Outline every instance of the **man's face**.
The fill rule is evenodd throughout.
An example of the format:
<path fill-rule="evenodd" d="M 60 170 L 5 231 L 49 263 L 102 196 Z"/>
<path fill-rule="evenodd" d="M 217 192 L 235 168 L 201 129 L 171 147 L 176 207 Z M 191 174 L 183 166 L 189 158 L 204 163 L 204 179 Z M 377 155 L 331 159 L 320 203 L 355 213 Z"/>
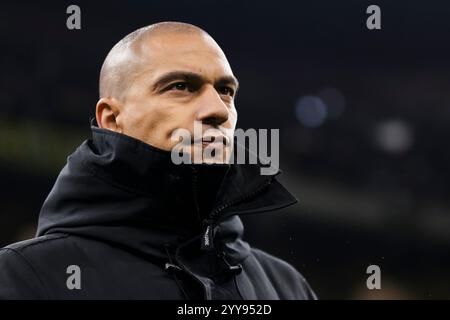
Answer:
<path fill-rule="evenodd" d="M 190 147 L 191 155 L 205 148 L 217 148 L 217 152 L 229 152 L 232 147 L 234 131 L 237 119 L 237 113 L 234 103 L 234 98 L 237 88 L 237 83 L 227 60 L 224 54 L 213 40 L 203 35 L 195 34 L 173 34 L 162 34 L 148 41 L 142 41 L 136 52 L 140 59 L 137 70 L 131 80 L 122 103 L 121 111 L 116 118 L 117 123 L 121 128 L 123 133 L 134 137 L 163 150 L 171 150 L 179 142 L 171 138 L 173 133 L 178 129 L 187 129 L 194 140 L 194 121 L 201 122 L 202 134 L 206 131 L 216 137 L 216 143 L 208 145 L 206 136 L 202 143 L 193 143 Z M 227 142 L 224 146 L 222 142 Z"/>

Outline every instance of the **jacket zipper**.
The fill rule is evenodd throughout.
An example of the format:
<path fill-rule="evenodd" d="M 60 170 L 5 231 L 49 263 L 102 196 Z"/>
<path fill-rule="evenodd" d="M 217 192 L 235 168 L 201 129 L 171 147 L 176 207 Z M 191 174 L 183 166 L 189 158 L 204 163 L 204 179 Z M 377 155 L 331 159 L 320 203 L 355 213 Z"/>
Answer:
<path fill-rule="evenodd" d="M 208 285 L 201 280 L 198 276 L 198 275 L 193 272 L 184 264 L 180 258 L 180 252 L 181 248 L 187 245 L 193 241 L 198 238 L 198 236 L 194 238 L 193 238 L 177 248 L 175 252 L 175 254 L 174 259 L 178 266 L 194 279 L 195 281 L 199 283 L 203 290 L 205 300 L 211 300 L 211 290 L 208 290 Z"/>
<path fill-rule="evenodd" d="M 200 211 L 198 201 L 197 182 L 197 169 L 193 167 L 192 166 L 193 174 L 192 184 L 193 192 L 194 202 L 197 215 L 199 219 L 201 219 L 200 215 Z"/>
<path fill-rule="evenodd" d="M 233 200 L 232 200 L 216 209 L 210 214 L 209 218 L 204 220 L 204 224 L 205 228 L 202 236 L 201 247 L 202 250 L 209 251 L 214 248 L 213 241 L 213 231 L 216 224 L 232 214 L 226 214 L 216 219 L 220 212 L 236 204 L 249 199 L 255 196 L 266 188 L 272 183 L 272 179 L 268 179 L 260 187 L 253 191 Z"/>
<path fill-rule="evenodd" d="M 209 218 L 204 220 L 205 230 L 202 236 L 201 247 L 202 250 L 213 250 L 213 229 L 219 222 L 233 214 L 232 212 L 221 216 L 215 219 L 218 214 L 231 206 L 243 201 L 247 200 L 261 192 L 272 183 L 273 178 L 268 180 L 255 190 L 235 199 L 230 201 L 216 209 L 210 214 Z M 205 299 L 207 300 L 211 299 L 211 294 L 207 288 L 207 284 L 201 280 L 188 268 L 184 264 L 179 258 L 179 252 L 182 247 L 178 247 L 175 254 L 174 259 L 177 264 L 203 287 Z M 195 168 L 193 168 L 194 175 L 193 184 L 194 200 L 198 215 L 200 216 L 197 198 L 197 172 Z M 198 236 L 190 240 L 189 243 L 198 239 Z"/>

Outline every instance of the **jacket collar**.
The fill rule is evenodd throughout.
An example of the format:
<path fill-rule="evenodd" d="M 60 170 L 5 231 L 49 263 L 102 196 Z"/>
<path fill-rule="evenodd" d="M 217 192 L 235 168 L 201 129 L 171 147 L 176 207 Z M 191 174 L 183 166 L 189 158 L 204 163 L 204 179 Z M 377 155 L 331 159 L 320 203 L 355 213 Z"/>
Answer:
<path fill-rule="evenodd" d="M 90 237 L 127 246 L 134 250 L 158 256 L 162 255 L 162 244 L 170 243 L 175 246 L 188 239 L 201 234 L 204 229 L 203 219 L 216 223 L 215 241 L 220 243 L 233 252 L 238 261 L 248 253 L 248 246 L 242 241 L 243 229 L 242 223 L 236 215 L 274 210 L 294 204 L 297 200 L 272 176 L 261 176 L 259 165 L 176 165 L 171 161 L 170 152 L 159 149 L 131 137 L 111 131 L 92 126 L 92 138 L 84 142 L 69 158 L 41 210 L 38 227 L 38 236 L 49 233 L 62 232 Z M 213 216 L 200 216 L 196 207 L 207 207 L 204 200 L 209 200 L 207 195 L 195 194 L 196 184 L 220 184 L 221 188 L 213 207 L 207 212 L 215 212 Z"/>

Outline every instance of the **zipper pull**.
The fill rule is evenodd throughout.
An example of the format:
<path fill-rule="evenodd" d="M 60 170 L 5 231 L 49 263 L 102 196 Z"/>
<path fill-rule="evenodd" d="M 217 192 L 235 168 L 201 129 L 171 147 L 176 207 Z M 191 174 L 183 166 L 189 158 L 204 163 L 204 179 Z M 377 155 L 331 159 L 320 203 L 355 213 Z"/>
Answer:
<path fill-rule="evenodd" d="M 166 271 L 170 272 L 175 271 L 180 272 L 178 271 L 183 271 L 182 268 L 172 263 L 168 262 L 166 264 L 165 262 L 165 267 L 164 267 Z"/>
<path fill-rule="evenodd" d="M 203 236 L 202 234 L 201 245 L 201 249 L 205 251 L 210 251 L 214 248 L 213 241 L 213 230 L 212 221 L 210 220 L 205 220 L 205 224 L 206 226 Z"/>

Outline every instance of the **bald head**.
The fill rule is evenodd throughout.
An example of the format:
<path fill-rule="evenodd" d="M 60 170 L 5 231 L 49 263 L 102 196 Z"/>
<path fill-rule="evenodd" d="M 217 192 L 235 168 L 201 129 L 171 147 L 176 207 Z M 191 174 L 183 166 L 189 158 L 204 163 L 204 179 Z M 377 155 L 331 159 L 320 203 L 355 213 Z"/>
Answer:
<path fill-rule="evenodd" d="M 187 34 L 185 35 L 195 34 L 200 36 L 207 37 L 214 41 L 205 31 L 198 27 L 191 24 L 179 22 L 161 22 L 138 29 L 127 35 L 112 48 L 105 59 L 101 68 L 99 86 L 99 94 L 100 98 L 114 98 L 119 100 L 123 100 L 126 92 L 134 77 L 136 77 L 144 61 L 145 45 L 162 36 L 167 36 L 173 34 L 177 35 Z"/>

